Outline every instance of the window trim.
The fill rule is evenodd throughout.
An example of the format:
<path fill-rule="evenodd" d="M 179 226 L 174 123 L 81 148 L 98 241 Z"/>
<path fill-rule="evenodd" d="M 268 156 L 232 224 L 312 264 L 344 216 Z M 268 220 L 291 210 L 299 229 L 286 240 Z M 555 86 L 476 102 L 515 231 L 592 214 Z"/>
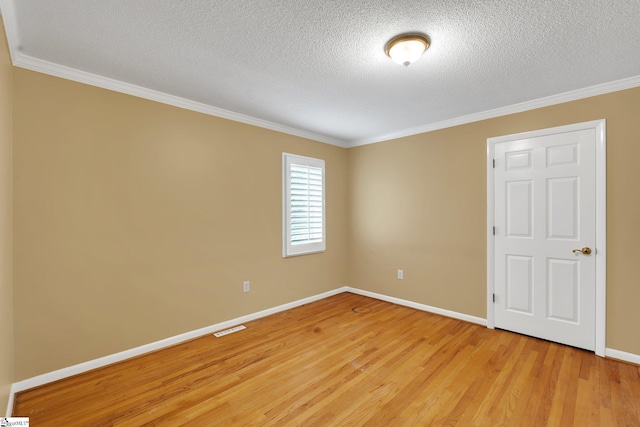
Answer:
<path fill-rule="evenodd" d="M 283 198 L 283 256 L 284 258 L 302 255 L 325 252 L 326 248 L 326 195 L 325 172 L 325 160 L 314 158 L 296 155 L 288 153 L 282 153 Z M 290 208 L 291 204 L 291 176 L 290 171 L 293 164 L 313 167 L 322 169 L 322 242 L 305 243 L 294 245 L 291 244 L 291 212 Z"/>

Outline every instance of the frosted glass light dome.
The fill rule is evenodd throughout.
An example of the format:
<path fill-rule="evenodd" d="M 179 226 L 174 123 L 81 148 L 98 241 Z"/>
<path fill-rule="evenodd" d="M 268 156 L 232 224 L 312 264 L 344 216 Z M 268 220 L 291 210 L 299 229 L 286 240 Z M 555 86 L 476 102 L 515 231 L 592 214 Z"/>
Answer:
<path fill-rule="evenodd" d="M 405 35 L 399 36 L 389 41 L 385 49 L 386 54 L 395 62 L 404 66 L 407 67 L 414 62 L 419 59 L 429 46 L 429 42 L 426 37 L 418 34 L 414 34 L 412 35 Z"/>

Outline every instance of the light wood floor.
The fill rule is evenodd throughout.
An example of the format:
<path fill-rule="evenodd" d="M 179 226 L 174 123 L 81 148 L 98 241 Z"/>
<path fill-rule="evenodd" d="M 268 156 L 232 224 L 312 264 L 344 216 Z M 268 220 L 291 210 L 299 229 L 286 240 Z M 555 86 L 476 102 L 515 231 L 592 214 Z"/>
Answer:
<path fill-rule="evenodd" d="M 352 294 L 346 293 L 245 324 L 248 329 L 220 338 L 209 336 L 17 394 L 14 416 L 29 416 L 32 426 L 183 425 L 198 426 L 442 426 L 501 426 L 640 426 L 640 367 L 598 357 L 591 353 L 511 333 L 494 330 Z"/>

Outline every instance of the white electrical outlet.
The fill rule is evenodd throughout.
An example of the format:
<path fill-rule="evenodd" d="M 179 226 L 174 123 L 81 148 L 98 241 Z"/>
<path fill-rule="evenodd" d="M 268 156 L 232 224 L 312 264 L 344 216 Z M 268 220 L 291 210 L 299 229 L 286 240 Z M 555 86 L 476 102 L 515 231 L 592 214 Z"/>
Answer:
<path fill-rule="evenodd" d="M 397 277 L 399 280 L 403 280 L 403 276 L 404 274 L 403 270 L 398 269 L 397 272 Z"/>
<path fill-rule="evenodd" d="M 243 292 L 249 292 L 250 290 L 250 281 L 244 281 L 243 284 Z"/>

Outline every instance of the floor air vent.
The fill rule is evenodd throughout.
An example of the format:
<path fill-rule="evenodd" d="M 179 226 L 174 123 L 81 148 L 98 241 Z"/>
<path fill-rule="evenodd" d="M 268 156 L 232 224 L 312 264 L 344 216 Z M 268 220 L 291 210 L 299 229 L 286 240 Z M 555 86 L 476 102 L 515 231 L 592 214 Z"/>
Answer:
<path fill-rule="evenodd" d="M 220 337 L 236 332 L 247 328 L 243 325 L 239 325 L 222 331 L 217 332 L 213 334 L 216 337 Z"/>

